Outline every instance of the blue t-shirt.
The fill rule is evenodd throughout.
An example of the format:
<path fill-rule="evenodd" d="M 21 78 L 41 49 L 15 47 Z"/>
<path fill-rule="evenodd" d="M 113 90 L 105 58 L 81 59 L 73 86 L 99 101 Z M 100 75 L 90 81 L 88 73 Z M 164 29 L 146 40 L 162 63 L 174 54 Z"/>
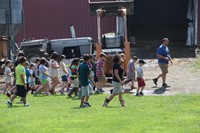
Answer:
<path fill-rule="evenodd" d="M 48 76 L 43 73 L 48 71 L 48 70 L 46 66 L 42 65 L 40 65 L 39 68 L 40 75 L 40 79 L 44 80 L 48 79 Z"/>
<path fill-rule="evenodd" d="M 80 65 L 78 69 L 79 75 L 79 79 L 82 86 L 86 86 L 89 85 L 89 81 L 88 74 L 90 74 L 90 72 L 88 64 L 85 62 L 84 62 L 81 64 Z"/>
<path fill-rule="evenodd" d="M 25 68 L 26 72 L 26 83 L 30 83 L 28 81 L 30 76 L 31 76 L 30 70 L 27 68 Z"/>
<path fill-rule="evenodd" d="M 170 53 L 168 47 L 164 45 L 162 45 L 158 48 L 157 53 L 159 55 L 163 55 L 161 56 L 167 57 Z M 169 60 L 168 62 L 167 60 L 158 58 L 158 63 L 163 64 L 168 64 Z"/>

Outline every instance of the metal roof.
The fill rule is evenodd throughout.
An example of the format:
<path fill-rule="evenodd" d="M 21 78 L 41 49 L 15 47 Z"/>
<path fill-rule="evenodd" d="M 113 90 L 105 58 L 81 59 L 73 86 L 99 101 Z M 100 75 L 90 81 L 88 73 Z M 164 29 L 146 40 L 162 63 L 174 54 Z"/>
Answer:
<path fill-rule="evenodd" d="M 25 23 L 25 30 L 24 28 L 25 34 L 23 31 L 23 26 L 21 29 L 17 37 L 17 42 L 21 42 L 24 36 L 24 34 L 26 39 L 32 38 L 36 39 L 41 38 L 56 39 L 65 38 L 69 38 L 71 37 L 70 28 L 71 24 L 75 27 L 76 37 L 81 37 L 85 36 L 92 37 L 95 42 L 97 41 L 97 31 L 96 24 L 97 26 L 96 20 L 96 16 L 90 16 L 89 5 L 87 0 L 31 0 L 23 0 L 24 15 Z M 102 34 L 105 33 L 115 31 L 116 27 L 115 17 L 106 17 L 101 21 L 102 29 Z"/>

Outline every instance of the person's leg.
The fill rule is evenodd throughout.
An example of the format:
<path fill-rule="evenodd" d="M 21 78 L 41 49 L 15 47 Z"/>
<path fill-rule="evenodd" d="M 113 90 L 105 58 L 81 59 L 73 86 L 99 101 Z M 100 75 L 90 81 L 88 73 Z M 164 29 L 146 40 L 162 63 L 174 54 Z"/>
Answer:
<path fill-rule="evenodd" d="M 3 93 L 5 95 L 8 89 L 9 85 L 9 83 L 6 83 Z"/>
<path fill-rule="evenodd" d="M 119 100 L 122 107 L 126 107 L 125 100 L 124 101 L 122 95 L 124 94 L 121 92 L 117 95 L 119 95 Z"/>
<path fill-rule="evenodd" d="M 86 96 L 85 98 L 85 102 L 88 103 L 89 97 L 90 96 Z"/>
<path fill-rule="evenodd" d="M 166 73 L 163 73 L 162 76 L 163 84 L 167 83 L 166 82 Z"/>
<path fill-rule="evenodd" d="M 104 101 L 103 106 L 106 107 L 107 107 L 109 103 L 117 94 L 118 93 L 112 93 L 108 99 L 107 97 Z"/>
<path fill-rule="evenodd" d="M 15 84 L 11 89 L 10 91 L 11 93 L 15 91 L 17 87 Z"/>
<path fill-rule="evenodd" d="M 50 89 L 48 90 L 51 90 L 52 94 L 56 93 L 55 92 L 55 87 L 59 84 L 59 80 L 57 76 L 53 78 L 52 79 L 52 85 Z"/>
<path fill-rule="evenodd" d="M 158 75 L 156 79 L 158 80 L 158 79 L 162 77 L 162 73 Z"/>
<path fill-rule="evenodd" d="M 122 101 L 123 99 L 122 94 L 124 93 L 121 92 L 117 95 L 119 95 L 119 101 Z"/>
<path fill-rule="evenodd" d="M 23 102 L 25 106 L 26 104 L 26 97 L 21 97 L 21 98 Z"/>
<path fill-rule="evenodd" d="M 11 102 L 18 96 L 14 94 L 11 98 L 10 100 Z"/>
<path fill-rule="evenodd" d="M 42 84 L 34 93 L 35 95 L 42 91 L 44 89 L 44 85 Z"/>
<path fill-rule="evenodd" d="M 79 105 L 83 105 L 83 104 L 85 100 L 85 96 L 82 96 L 81 99 L 81 104 Z"/>
<path fill-rule="evenodd" d="M 139 92 L 141 87 L 138 86 L 136 96 L 139 96 Z"/>
<path fill-rule="evenodd" d="M 112 93 L 108 99 L 111 101 L 117 94 L 116 93 Z"/>
<path fill-rule="evenodd" d="M 143 91 L 145 87 L 146 86 L 142 86 L 140 89 L 140 92 L 144 92 Z"/>

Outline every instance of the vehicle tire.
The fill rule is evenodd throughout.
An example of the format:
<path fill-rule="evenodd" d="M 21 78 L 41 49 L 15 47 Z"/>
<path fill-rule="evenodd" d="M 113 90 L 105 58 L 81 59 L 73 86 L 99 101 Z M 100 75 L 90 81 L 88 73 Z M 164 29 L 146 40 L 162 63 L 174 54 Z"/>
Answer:
<path fill-rule="evenodd" d="M 43 54 L 38 52 L 39 51 L 32 50 L 31 51 L 27 51 L 25 54 L 25 56 L 26 56 L 28 61 L 31 63 L 33 63 L 34 62 L 36 58 L 40 58 L 44 55 Z"/>

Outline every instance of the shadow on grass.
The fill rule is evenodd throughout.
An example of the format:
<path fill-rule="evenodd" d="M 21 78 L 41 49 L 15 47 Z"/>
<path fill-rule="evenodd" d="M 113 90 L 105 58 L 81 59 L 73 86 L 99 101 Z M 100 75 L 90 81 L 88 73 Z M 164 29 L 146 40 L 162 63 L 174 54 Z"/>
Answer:
<path fill-rule="evenodd" d="M 109 108 L 107 109 L 111 108 L 109 109 L 114 108 L 121 108 L 121 106 L 110 106 L 106 107 L 102 107 L 105 108 Z"/>
<path fill-rule="evenodd" d="M 152 94 L 161 94 L 165 93 L 165 92 L 170 90 L 171 89 L 166 89 L 170 87 L 170 86 L 166 88 L 164 88 L 166 87 L 161 87 L 153 91 L 155 92 Z"/>

